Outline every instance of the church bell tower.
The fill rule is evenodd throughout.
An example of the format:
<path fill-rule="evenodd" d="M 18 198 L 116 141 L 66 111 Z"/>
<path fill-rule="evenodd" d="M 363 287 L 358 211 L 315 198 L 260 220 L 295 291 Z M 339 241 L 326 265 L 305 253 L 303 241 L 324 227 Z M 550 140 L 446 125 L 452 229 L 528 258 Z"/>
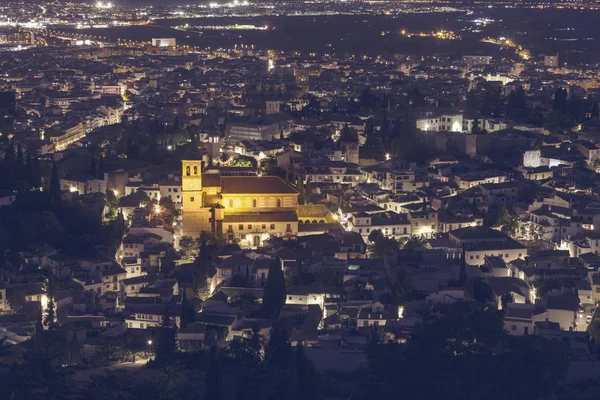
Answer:
<path fill-rule="evenodd" d="M 206 230 L 206 224 L 208 224 L 207 210 L 203 208 L 202 173 L 202 160 L 182 160 L 182 201 L 183 223 L 184 234 L 197 238 L 201 230 Z"/>

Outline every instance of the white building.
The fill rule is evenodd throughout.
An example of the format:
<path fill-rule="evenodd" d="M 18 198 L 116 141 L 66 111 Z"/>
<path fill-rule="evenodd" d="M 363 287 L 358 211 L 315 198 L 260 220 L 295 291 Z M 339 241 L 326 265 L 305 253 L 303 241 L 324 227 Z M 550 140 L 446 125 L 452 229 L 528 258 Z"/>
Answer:
<path fill-rule="evenodd" d="M 155 47 L 176 47 L 176 39 L 174 38 L 152 38 L 152 46 Z"/>
<path fill-rule="evenodd" d="M 543 64 L 548 67 L 558 67 L 558 61 L 559 63 L 558 54 L 555 55 L 544 55 Z"/>
<path fill-rule="evenodd" d="M 416 119 L 416 128 L 423 131 L 440 131 L 463 132 L 463 114 L 461 113 L 434 115 L 432 114 Z"/>

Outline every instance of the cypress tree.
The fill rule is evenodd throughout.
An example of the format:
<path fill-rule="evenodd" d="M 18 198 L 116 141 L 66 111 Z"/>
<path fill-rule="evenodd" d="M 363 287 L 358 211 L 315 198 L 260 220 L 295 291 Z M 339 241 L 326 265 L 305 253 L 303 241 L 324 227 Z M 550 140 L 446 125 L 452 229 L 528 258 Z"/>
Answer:
<path fill-rule="evenodd" d="M 591 118 L 594 119 L 599 118 L 600 116 L 600 112 L 599 105 L 598 101 L 594 101 L 592 108 L 591 114 Z"/>
<path fill-rule="evenodd" d="M 101 153 L 99 161 L 98 174 L 98 179 L 104 180 L 104 159 L 102 154 Z"/>
<path fill-rule="evenodd" d="M 208 368 L 206 376 L 206 386 L 204 398 L 212 400 L 221 400 L 223 397 L 223 375 L 219 355 L 216 346 L 212 346 L 210 350 L 208 362 Z"/>
<path fill-rule="evenodd" d="M 32 183 L 32 169 L 31 160 L 29 152 L 26 154 L 25 163 L 25 178 L 26 180 L 32 188 L 36 187 L 37 186 Z"/>
<path fill-rule="evenodd" d="M 46 326 L 50 329 L 54 327 L 55 323 L 55 306 L 53 298 L 51 294 L 52 293 L 48 293 L 48 297 L 49 297 L 48 303 L 46 311 L 46 315 L 44 319 L 44 325 Z"/>
<path fill-rule="evenodd" d="M 567 90 L 560 88 L 556 91 L 553 102 L 553 110 L 565 113 L 567 112 L 568 102 Z"/>
<path fill-rule="evenodd" d="M 81 361 L 81 347 L 76 334 L 74 332 L 72 339 L 69 344 L 68 351 L 68 361 L 72 364 L 80 363 Z"/>
<path fill-rule="evenodd" d="M 476 115 L 473 121 L 473 124 L 471 132 L 471 134 L 475 134 L 479 133 L 479 121 L 477 117 Z"/>
<path fill-rule="evenodd" d="M 16 161 L 19 166 L 23 165 L 24 161 L 24 156 L 21 143 L 19 141 L 17 148 L 17 152 Z"/>
<path fill-rule="evenodd" d="M 171 318 L 169 313 L 170 309 L 169 304 L 165 309 L 162 316 L 162 322 L 160 330 L 156 349 L 155 362 L 158 366 L 165 366 L 172 362 L 177 348 L 175 333 L 176 333 L 176 328 L 172 326 Z"/>
<path fill-rule="evenodd" d="M 133 142 L 130 135 L 129 135 L 127 139 L 126 146 L 126 154 L 128 158 L 134 158 L 134 153 L 135 151 Z"/>
<path fill-rule="evenodd" d="M 149 148 L 148 150 L 150 161 L 154 163 L 158 162 L 158 160 L 157 160 L 159 156 L 156 134 L 152 134 L 150 135 Z"/>
<path fill-rule="evenodd" d="M 97 177 L 97 173 L 95 157 L 94 154 L 92 154 L 90 164 L 90 174 L 94 179 Z"/>
<path fill-rule="evenodd" d="M 288 339 L 288 333 L 284 326 L 279 322 L 276 321 L 273 325 L 270 331 L 270 336 L 266 346 L 265 347 L 265 360 L 269 367 L 283 370 L 287 367 L 292 356 L 293 356 L 290 344 Z"/>
<path fill-rule="evenodd" d="M 43 340 L 44 330 L 42 322 L 42 313 L 40 312 L 36 321 L 35 329 L 34 344 L 34 353 L 38 356 L 40 355 L 43 350 Z"/>
<path fill-rule="evenodd" d="M 285 303 L 286 297 L 286 290 L 284 273 L 278 260 L 276 259 L 271 262 L 264 290 L 262 307 L 265 317 L 272 318 L 278 316 L 281 309 Z"/>
<path fill-rule="evenodd" d="M 15 163 L 16 159 L 14 150 L 14 146 L 9 144 L 6 150 L 3 162 L 6 162 L 12 165 Z"/>
<path fill-rule="evenodd" d="M 60 201 L 61 197 L 60 179 L 59 179 L 57 166 L 54 161 L 52 165 L 52 170 L 50 182 L 49 193 L 51 201 Z"/>
<path fill-rule="evenodd" d="M 41 183 L 40 170 L 40 166 L 39 161 L 37 157 L 30 159 L 28 153 L 29 165 L 28 181 L 32 188 L 39 188 Z"/>
<path fill-rule="evenodd" d="M 181 311 L 180 320 L 181 328 L 183 328 L 189 324 L 195 322 L 195 310 L 193 306 L 187 298 L 185 287 L 184 286 L 183 291 L 181 306 Z"/>
<path fill-rule="evenodd" d="M 1 172 L 0 179 L 2 183 L 2 187 L 5 189 L 11 190 L 14 184 L 15 178 L 16 162 L 15 158 L 14 147 L 9 143 L 6 150 L 5 155 L 0 165 L 1 167 Z"/>

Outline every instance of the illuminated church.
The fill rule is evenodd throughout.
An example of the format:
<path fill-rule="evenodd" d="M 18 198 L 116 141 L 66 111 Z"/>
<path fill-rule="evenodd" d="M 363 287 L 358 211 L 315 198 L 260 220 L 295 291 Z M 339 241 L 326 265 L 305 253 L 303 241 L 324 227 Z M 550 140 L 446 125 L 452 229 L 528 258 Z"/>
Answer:
<path fill-rule="evenodd" d="M 220 172 L 210 173 L 202 173 L 202 160 L 182 160 L 182 190 L 183 234 L 197 238 L 201 231 L 209 231 L 230 241 L 239 240 L 241 247 L 258 247 L 271 236 L 292 237 L 298 234 L 298 192 L 281 178 L 272 176 L 221 176 Z"/>

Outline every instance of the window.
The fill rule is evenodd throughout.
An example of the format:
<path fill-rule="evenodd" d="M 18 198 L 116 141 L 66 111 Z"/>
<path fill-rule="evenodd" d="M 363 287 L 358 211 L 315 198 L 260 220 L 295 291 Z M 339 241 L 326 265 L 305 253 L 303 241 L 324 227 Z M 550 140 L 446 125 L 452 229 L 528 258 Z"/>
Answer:
<path fill-rule="evenodd" d="M 359 228 L 359 233 L 363 234 L 362 233 L 362 228 Z"/>
<path fill-rule="evenodd" d="M 239 224 L 239 230 L 243 230 L 244 229 L 244 225 L 243 224 Z"/>
<path fill-rule="evenodd" d="M 276 204 L 278 208 L 282 206 L 282 201 L 281 199 L 277 199 L 276 202 Z"/>
<path fill-rule="evenodd" d="M 266 224 L 262 224 L 262 225 L 261 229 L 265 230 L 266 228 Z"/>
<path fill-rule="evenodd" d="M 233 199 L 230 199 L 229 202 L 229 207 L 232 208 L 234 207 L 234 203 Z"/>
<path fill-rule="evenodd" d="M 291 224 L 287 224 L 286 228 L 287 230 L 291 230 Z"/>
<path fill-rule="evenodd" d="M 198 167 L 196 166 L 193 167 L 194 175 L 197 175 L 198 173 Z"/>
<path fill-rule="evenodd" d="M 473 260 L 474 258 L 473 254 L 472 256 L 471 254 L 470 259 Z"/>
<path fill-rule="evenodd" d="M 233 229 L 232 225 L 228 225 L 228 230 L 230 231 L 234 230 Z"/>
<path fill-rule="evenodd" d="M 221 272 L 221 276 L 226 276 L 227 274 L 225 270 L 222 270 Z"/>
<path fill-rule="evenodd" d="M 189 166 L 187 166 L 186 169 L 186 176 L 190 176 L 191 174 L 191 170 Z"/>
<path fill-rule="evenodd" d="M 271 230 L 274 230 L 275 228 L 275 224 L 271 224 L 270 227 Z"/>
<path fill-rule="evenodd" d="M 194 200 L 194 197 L 190 197 L 190 202 L 194 202 L 195 198 Z"/>
<path fill-rule="evenodd" d="M 288 296 L 288 300 L 292 300 L 293 299 L 292 296 Z"/>
<path fill-rule="evenodd" d="M 173 190 L 170 188 L 168 188 L 168 192 L 171 192 Z"/>
<path fill-rule="evenodd" d="M 252 207 L 255 208 L 257 207 L 257 199 L 253 199 L 252 202 Z"/>
<path fill-rule="evenodd" d="M 252 224 L 248 224 L 248 228 L 249 230 L 252 229 Z"/>

